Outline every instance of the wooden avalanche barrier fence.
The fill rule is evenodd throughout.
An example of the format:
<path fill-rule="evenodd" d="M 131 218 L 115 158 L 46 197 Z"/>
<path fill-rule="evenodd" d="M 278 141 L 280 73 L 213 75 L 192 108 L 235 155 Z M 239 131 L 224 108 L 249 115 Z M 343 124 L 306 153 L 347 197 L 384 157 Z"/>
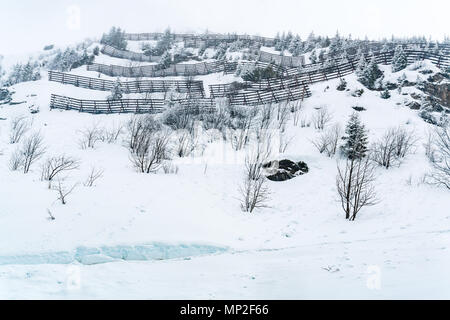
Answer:
<path fill-rule="evenodd" d="M 76 110 L 82 112 L 99 114 L 122 113 L 156 113 L 163 112 L 169 104 L 179 104 L 185 107 L 206 109 L 207 110 L 214 110 L 216 106 L 216 102 L 214 98 L 183 99 L 175 100 L 153 99 L 130 99 L 108 100 L 83 100 L 51 94 L 50 109 Z M 292 88 L 285 88 L 280 90 L 270 91 L 263 91 L 241 92 L 227 98 L 227 103 L 232 106 L 245 105 L 250 106 L 288 101 L 302 100 L 310 96 L 310 92 L 307 86 Z"/>
<path fill-rule="evenodd" d="M 134 52 L 125 50 L 120 50 L 108 45 L 106 45 L 102 48 L 101 52 L 112 57 L 138 61 L 143 62 L 158 62 L 162 59 L 161 58 L 160 56 L 148 56 L 143 53 Z"/>
<path fill-rule="evenodd" d="M 187 93 L 203 97 L 204 95 L 203 81 L 177 80 L 139 80 L 137 81 L 121 82 L 121 87 L 125 93 L 144 93 L 176 91 L 182 93 Z M 101 91 L 111 91 L 114 87 L 116 81 L 81 76 L 53 71 L 48 71 L 49 81 L 50 81 L 73 85 L 78 87 Z"/>
<path fill-rule="evenodd" d="M 189 76 L 204 75 L 219 72 L 228 72 L 235 71 L 237 66 L 237 62 L 217 61 L 212 62 L 208 62 L 189 64 L 175 64 L 166 69 L 162 69 L 157 65 L 150 65 L 134 67 L 128 67 L 113 65 L 95 64 L 87 65 L 87 70 L 92 71 L 99 72 L 106 75 L 116 77 L 154 77 L 177 76 Z"/>
<path fill-rule="evenodd" d="M 304 65 L 305 65 L 305 57 L 303 56 L 296 56 L 298 57 L 290 56 L 283 56 L 262 51 L 259 51 L 258 61 L 269 63 L 273 63 L 284 67 L 298 67 Z"/>
<path fill-rule="evenodd" d="M 327 66 L 326 62 L 305 65 L 299 68 L 293 68 L 286 70 L 285 77 L 297 76 L 304 74 L 333 73 L 351 68 L 354 70 L 355 67 L 358 62 L 355 54 L 345 62 L 338 62 L 338 60 L 332 61 L 332 65 Z M 413 63 L 417 61 L 421 61 L 426 59 L 429 60 L 439 68 L 446 68 L 450 66 L 450 55 L 441 55 L 427 51 L 409 50 L 405 50 L 406 58 L 407 56 L 408 63 Z M 388 52 L 375 52 L 373 55 L 377 63 L 382 64 L 391 64 L 394 55 L 394 51 L 390 51 Z M 329 76 L 323 76 L 319 82 L 333 78 Z M 371 55 L 365 55 L 366 61 L 371 60 Z"/>
<path fill-rule="evenodd" d="M 266 37 L 258 36 L 247 35 L 229 34 L 186 34 L 178 33 L 176 34 L 171 34 L 173 40 L 178 41 L 184 41 L 186 46 L 193 47 L 197 47 L 206 42 L 209 45 L 216 45 L 222 42 L 229 42 L 242 41 L 248 43 L 257 43 L 261 44 L 265 46 L 275 46 L 275 39 Z M 161 38 L 165 33 L 125 33 L 125 40 L 138 41 L 142 41 L 157 40 Z"/>

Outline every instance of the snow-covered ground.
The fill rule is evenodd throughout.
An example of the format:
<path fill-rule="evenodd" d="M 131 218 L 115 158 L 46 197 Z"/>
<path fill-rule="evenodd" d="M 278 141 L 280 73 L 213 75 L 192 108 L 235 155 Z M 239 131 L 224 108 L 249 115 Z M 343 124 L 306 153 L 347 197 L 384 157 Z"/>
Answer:
<path fill-rule="evenodd" d="M 450 197 L 448 191 L 422 183 L 422 177 L 431 170 L 422 145 L 430 126 L 404 105 L 405 96 L 393 90 L 391 99 L 381 99 L 378 92 L 366 90 L 360 98 L 351 96 L 350 91 L 336 91 L 339 79 L 311 86 L 312 96 L 303 103 L 302 118 L 309 123 L 317 107 L 326 106 L 333 116 L 333 121 L 344 126 L 355 105 L 366 108 L 360 115 L 369 132 L 369 139 L 373 142 L 389 128 L 400 126 L 412 129 L 420 139 L 414 154 L 409 155 L 401 165 L 387 170 L 378 167 L 376 186 L 379 204 L 364 209 L 354 222 L 346 221 L 338 202 L 335 184 L 336 160 L 320 154 L 310 142 L 320 134 L 312 127 L 294 126 L 291 118 L 286 132 L 294 139 L 285 154 L 280 154 L 279 159 L 305 160 L 311 170 L 308 174 L 283 182 L 267 182 L 271 193 L 269 207 L 247 214 L 240 210 L 238 188 L 242 180 L 244 151 L 234 152 L 229 143 L 203 141 L 206 147 L 203 154 L 173 160 L 180 170 L 177 174 L 140 174 L 133 169 L 123 142 L 125 134 L 114 144 L 99 142 L 94 149 L 82 150 L 79 145 L 80 131 L 92 125 L 111 128 L 127 121 L 132 115 L 92 115 L 70 111 L 48 110 L 51 93 L 86 99 L 104 99 L 109 94 L 50 82 L 44 80 L 18 84 L 12 87 L 14 101 L 27 101 L 21 105 L 0 105 L 0 298 L 188 298 L 192 299 L 245 298 L 253 299 L 342 298 L 450 298 Z M 64 154 L 80 159 L 80 168 L 67 174 L 66 184 L 78 184 L 64 206 L 58 201 L 56 191 L 48 189 L 47 183 L 40 181 L 40 162 L 36 163 L 28 174 L 8 170 L 8 162 L 17 145 L 8 144 L 10 120 L 21 114 L 33 122 L 31 132 L 39 131 L 44 137 L 48 156 Z M 205 91 L 211 83 L 226 83 L 237 79 L 232 75 L 213 74 L 195 78 L 204 81 Z M 404 73 L 409 80 L 415 81 L 418 73 L 409 69 L 392 75 L 389 66 L 379 66 L 392 83 Z M 104 170 L 103 176 L 93 188 L 82 185 L 93 166 Z M 364 87 L 351 75 L 345 78 L 351 91 Z M 98 75 L 82 67 L 72 72 L 93 77 Z M 40 113 L 30 114 L 28 108 L 32 104 L 40 107 Z M 48 210 L 56 219 L 49 220 Z"/>

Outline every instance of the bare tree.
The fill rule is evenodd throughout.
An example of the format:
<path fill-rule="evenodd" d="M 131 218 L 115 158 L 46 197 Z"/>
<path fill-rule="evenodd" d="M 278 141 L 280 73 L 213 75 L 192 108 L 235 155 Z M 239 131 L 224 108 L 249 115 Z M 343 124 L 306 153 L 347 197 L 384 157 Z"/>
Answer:
<path fill-rule="evenodd" d="M 431 175 L 432 180 L 435 184 L 443 186 L 450 190 L 450 124 L 445 125 L 447 126 L 441 127 L 437 127 L 435 130 L 435 134 L 433 140 L 433 144 L 435 152 L 435 161 L 433 164 L 433 171 Z"/>
<path fill-rule="evenodd" d="M 101 140 L 102 135 L 102 131 L 98 126 L 97 124 L 93 124 L 92 126 L 84 129 L 80 131 L 81 137 L 79 141 L 80 147 L 83 149 L 94 148 L 96 143 L 100 140 Z"/>
<path fill-rule="evenodd" d="M 26 118 L 22 116 L 18 116 L 20 117 L 13 118 L 11 122 L 10 133 L 10 143 L 13 144 L 20 142 L 21 139 L 26 132 L 30 129 L 30 125 Z"/>
<path fill-rule="evenodd" d="M 73 191 L 77 185 L 77 184 L 72 185 L 70 188 L 66 187 L 61 179 L 58 179 L 58 183 L 57 185 L 52 187 L 52 189 L 58 192 L 58 196 L 57 200 L 60 200 L 63 205 L 65 205 L 67 201 L 66 202 L 66 197 L 73 192 Z"/>
<path fill-rule="evenodd" d="M 377 203 L 376 196 L 373 184 L 375 178 L 374 171 L 374 167 L 368 157 L 361 159 L 346 159 L 345 167 L 337 166 L 338 172 L 336 179 L 336 185 L 342 208 L 345 213 L 345 217 L 351 221 L 355 220 L 356 216 L 363 207 L 373 205 Z"/>
<path fill-rule="evenodd" d="M 103 169 L 98 169 L 92 166 L 89 174 L 83 185 L 87 187 L 93 187 L 96 181 L 102 177 L 104 172 Z"/>
<path fill-rule="evenodd" d="M 20 150 L 22 163 L 21 165 L 24 173 L 28 173 L 32 164 L 37 160 L 45 153 L 46 149 L 43 143 L 43 138 L 40 133 L 36 132 L 38 133 L 34 133 L 25 139 L 22 145 Z"/>
<path fill-rule="evenodd" d="M 77 159 L 63 155 L 51 157 L 46 160 L 42 166 L 41 176 L 41 180 L 49 181 L 48 186 L 50 190 L 51 187 L 51 183 L 56 176 L 62 172 L 74 170 L 79 168 L 79 162 Z"/>
<path fill-rule="evenodd" d="M 317 110 L 315 114 L 313 115 L 312 120 L 315 129 L 319 130 L 323 130 L 328 123 L 332 120 L 332 116 L 329 112 L 327 108 L 324 106 Z"/>
<path fill-rule="evenodd" d="M 245 161 L 245 167 L 243 183 L 239 189 L 241 196 L 241 207 L 243 211 L 252 213 L 255 208 L 267 207 L 267 203 L 269 199 L 270 193 L 266 185 L 266 177 L 264 176 L 262 168 L 270 153 L 270 147 L 265 143 L 259 143 L 256 149 L 253 153 L 247 155 Z"/>
<path fill-rule="evenodd" d="M 152 131 L 146 133 L 142 139 L 139 139 L 139 143 L 134 150 L 130 150 L 130 158 L 132 163 L 139 172 L 146 173 L 156 172 L 161 166 L 164 160 L 168 160 L 170 157 L 169 143 L 170 139 L 170 133 L 167 131 Z"/>

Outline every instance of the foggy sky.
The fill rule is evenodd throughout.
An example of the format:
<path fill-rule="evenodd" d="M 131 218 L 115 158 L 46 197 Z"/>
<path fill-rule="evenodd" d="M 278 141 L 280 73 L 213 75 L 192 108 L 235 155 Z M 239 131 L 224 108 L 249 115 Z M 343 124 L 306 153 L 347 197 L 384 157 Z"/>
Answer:
<path fill-rule="evenodd" d="M 424 35 L 438 40 L 450 34 L 450 1 L 442 0 L 429 0 L 425 1 L 383 0 L 372 1 L 350 0 L 331 1 L 319 0 L 227 0 L 223 1 L 209 0 L 89 0 L 0 0 L 0 54 L 21 53 L 40 49 L 47 44 L 66 45 L 91 37 L 99 37 L 113 25 L 122 27 L 128 32 L 144 32 L 161 31 L 170 26 L 172 30 L 183 32 L 208 30 L 212 32 L 231 32 L 256 34 L 273 37 L 277 31 L 290 30 L 305 38 L 312 30 L 316 34 L 333 36 L 337 30 L 344 35 L 352 34 L 353 38 L 381 39 L 392 35 L 401 36 Z"/>

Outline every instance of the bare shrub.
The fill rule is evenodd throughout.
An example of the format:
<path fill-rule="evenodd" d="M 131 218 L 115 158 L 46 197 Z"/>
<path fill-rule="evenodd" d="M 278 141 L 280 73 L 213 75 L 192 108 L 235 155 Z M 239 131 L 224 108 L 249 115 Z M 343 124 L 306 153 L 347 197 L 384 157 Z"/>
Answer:
<path fill-rule="evenodd" d="M 255 208 L 267 207 L 267 203 L 269 199 L 270 193 L 266 185 L 266 178 L 263 173 L 262 167 L 265 162 L 267 162 L 270 151 L 269 147 L 263 143 L 260 143 L 254 152 L 247 155 L 245 161 L 244 179 L 243 183 L 239 189 L 241 196 L 241 207 L 243 211 L 252 213 Z"/>
<path fill-rule="evenodd" d="M 277 123 L 277 129 L 284 131 L 285 129 L 286 124 L 289 120 L 290 116 L 290 107 L 287 102 L 281 102 L 283 103 L 278 103 L 277 108 L 277 119 L 276 117 Z"/>
<path fill-rule="evenodd" d="M 20 117 L 13 118 L 11 122 L 10 133 L 10 143 L 13 144 L 20 142 L 20 141 L 25 133 L 30 129 L 30 125 L 26 118 L 22 116 L 18 116 Z"/>
<path fill-rule="evenodd" d="M 332 120 L 332 115 L 331 115 L 326 107 L 322 107 L 316 111 L 312 118 L 312 122 L 316 130 L 323 130 L 328 123 Z"/>
<path fill-rule="evenodd" d="M 250 140 L 250 134 L 254 123 L 255 117 L 258 112 L 256 108 L 234 108 L 231 113 L 232 119 L 232 127 L 229 131 L 229 139 L 234 150 L 238 151 L 248 144 Z"/>
<path fill-rule="evenodd" d="M 48 220 L 52 221 L 56 219 L 52 213 L 48 208 L 47 210 L 48 216 L 49 214 Z"/>
<path fill-rule="evenodd" d="M 273 119 L 273 110 L 274 110 L 273 106 L 270 102 L 269 104 L 262 105 L 260 113 L 261 114 L 259 124 L 259 129 L 264 130 L 268 130 L 271 126 Z"/>
<path fill-rule="evenodd" d="M 443 127 L 436 127 L 433 139 L 433 148 L 435 151 L 435 161 L 431 164 L 433 164 L 433 171 L 430 176 L 432 180 L 432 183 L 446 187 L 448 189 L 450 189 L 450 125 L 448 124 Z"/>
<path fill-rule="evenodd" d="M 306 117 L 301 117 L 300 122 L 300 126 L 301 128 L 310 127 L 311 123 L 312 122 L 308 121 Z"/>
<path fill-rule="evenodd" d="M 52 189 L 58 192 L 58 196 L 57 200 L 61 200 L 61 204 L 65 205 L 67 203 L 66 198 L 68 195 L 72 193 L 75 188 L 76 188 L 77 184 L 75 184 L 70 187 L 66 187 L 61 179 L 58 179 L 58 181 L 57 185 L 52 187 Z"/>
<path fill-rule="evenodd" d="M 92 125 L 92 126 L 79 131 L 81 137 L 79 141 L 80 147 L 83 149 L 94 148 L 96 143 L 101 140 L 102 135 L 102 131 L 98 126 L 97 124 Z"/>
<path fill-rule="evenodd" d="M 64 155 L 56 156 L 48 158 L 43 164 L 41 174 L 41 179 L 49 182 L 48 188 L 51 188 L 51 183 L 56 176 L 62 172 L 74 170 L 79 168 L 79 161 L 71 157 L 68 157 Z"/>
<path fill-rule="evenodd" d="M 19 170 L 21 168 L 23 161 L 23 159 L 21 151 L 18 149 L 16 149 L 11 155 L 9 162 L 9 166 L 10 170 L 15 171 Z"/>
<path fill-rule="evenodd" d="M 163 161 L 162 169 L 163 167 L 163 172 L 166 174 L 178 174 L 179 169 L 178 166 L 175 165 L 168 161 L 164 162 Z"/>
<path fill-rule="evenodd" d="M 396 143 L 396 134 L 395 129 L 389 129 L 383 136 L 381 139 L 373 144 L 372 149 L 371 157 L 373 161 L 387 169 L 393 165 L 399 163 L 398 159 L 396 155 L 397 148 Z"/>
<path fill-rule="evenodd" d="M 406 128 L 400 127 L 395 131 L 395 149 L 396 157 L 399 158 L 403 158 L 407 156 L 409 154 L 414 152 L 414 149 L 418 139 L 416 137 L 414 131 L 405 129 Z"/>
<path fill-rule="evenodd" d="M 286 132 L 280 130 L 279 133 L 279 153 L 285 153 L 287 149 L 292 142 L 294 138 L 294 136 L 288 136 L 286 133 Z"/>
<path fill-rule="evenodd" d="M 20 149 L 20 156 L 21 162 L 20 166 L 23 170 L 24 173 L 28 173 L 32 164 L 41 157 L 45 153 L 46 149 L 43 143 L 43 138 L 40 133 L 34 133 L 26 138 L 23 142 Z"/>
<path fill-rule="evenodd" d="M 294 126 L 298 126 L 300 119 L 302 107 L 302 103 L 301 100 L 296 100 L 298 101 L 292 101 L 290 104 L 291 111 L 293 115 L 292 117 Z"/>
<path fill-rule="evenodd" d="M 338 172 L 336 180 L 337 191 L 341 202 L 341 206 L 345 213 L 345 217 L 351 221 L 355 220 L 356 216 L 363 207 L 373 205 L 377 203 L 375 191 L 373 184 L 375 178 L 374 171 L 374 167 L 370 161 L 368 156 L 362 159 L 347 159 L 344 167 L 337 165 Z"/>
<path fill-rule="evenodd" d="M 394 129 L 392 128 L 387 131 L 379 141 L 373 144 L 372 149 L 372 160 L 387 169 L 394 165 L 398 165 L 401 163 L 401 159 L 410 153 L 412 153 L 417 140 L 414 135 L 413 131 L 409 131 L 401 127 Z"/>
<path fill-rule="evenodd" d="M 198 139 L 195 139 L 194 136 L 187 131 L 183 130 L 183 131 L 177 133 L 176 141 L 176 154 L 180 157 L 185 157 L 190 155 L 196 150 L 198 143 Z"/>
<path fill-rule="evenodd" d="M 168 131 L 151 131 L 149 132 L 144 132 L 143 137 L 139 137 L 139 143 L 134 150 L 130 150 L 130 158 L 133 165 L 139 172 L 146 173 L 156 172 L 161 166 L 164 160 L 170 159 L 170 152 L 169 148 L 170 134 Z"/>
<path fill-rule="evenodd" d="M 129 150 L 135 150 L 142 142 L 148 134 L 161 128 L 161 124 L 154 120 L 153 116 L 149 115 L 144 116 L 135 116 L 127 123 L 128 137 L 127 142 Z"/>
<path fill-rule="evenodd" d="M 423 145 L 425 150 L 425 154 L 431 163 L 434 163 L 436 160 L 436 151 L 434 147 L 434 132 L 430 130 L 426 133 L 426 139 L 424 144 Z"/>
<path fill-rule="evenodd" d="M 124 127 L 123 123 L 118 125 L 114 125 L 114 126 L 110 128 L 106 128 L 102 130 L 99 139 L 103 142 L 110 143 L 115 143 L 123 132 L 124 132 Z"/>
<path fill-rule="evenodd" d="M 326 130 L 326 131 L 319 135 L 319 137 L 312 141 L 313 144 L 317 149 L 320 153 L 325 153 L 329 157 L 333 157 L 338 149 L 338 144 L 340 139 L 342 135 L 342 129 L 339 124 L 335 124 L 330 128 Z"/>
<path fill-rule="evenodd" d="M 83 184 L 86 187 L 93 187 L 96 181 L 102 177 L 104 172 L 103 169 L 98 169 L 94 167 L 91 167 L 91 169 L 87 178 Z"/>

